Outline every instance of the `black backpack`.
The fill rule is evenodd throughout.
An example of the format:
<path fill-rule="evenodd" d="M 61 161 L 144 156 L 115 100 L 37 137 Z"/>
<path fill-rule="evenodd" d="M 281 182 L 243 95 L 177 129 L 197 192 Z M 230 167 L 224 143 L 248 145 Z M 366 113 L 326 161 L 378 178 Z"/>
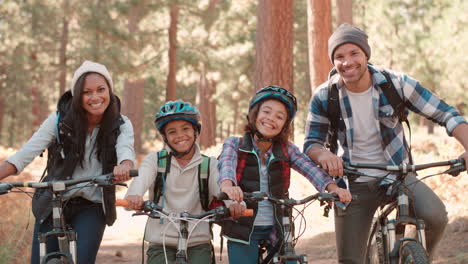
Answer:
<path fill-rule="evenodd" d="M 330 122 L 330 127 L 327 134 L 325 146 L 333 153 L 336 154 L 338 150 L 337 136 L 338 132 L 338 125 L 341 115 L 339 100 L 339 94 L 336 82 L 332 85 L 331 79 L 337 72 L 336 68 L 333 68 L 330 72 L 328 78 L 329 80 L 327 90 L 328 88 L 328 96 L 327 100 L 328 104 L 327 108 L 327 112 Z M 394 110 L 393 117 L 397 117 L 400 123 L 405 122 L 409 128 L 410 136 L 411 132 L 410 125 L 405 112 L 406 104 L 405 102 L 398 93 L 394 85 L 388 72 L 384 70 L 380 72 L 386 77 L 387 82 L 380 84 L 379 86 L 387 99 Z M 412 164 L 411 148 L 408 149 L 410 163 Z"/>

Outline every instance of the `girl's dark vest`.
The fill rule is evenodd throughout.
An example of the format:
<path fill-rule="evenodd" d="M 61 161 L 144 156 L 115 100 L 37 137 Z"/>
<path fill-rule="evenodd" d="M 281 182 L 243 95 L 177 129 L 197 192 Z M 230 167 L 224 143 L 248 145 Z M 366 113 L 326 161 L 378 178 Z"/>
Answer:
<path fill-rule="evenodd" d="M 73 145 L 77 143 L 72 126 L 60 117 L 64 117 L 70 108 L 72 96 L 68 90 L 60 99 L 58 105 L 58 135 L 59 139 L 51 143 L 48 148 L 47 174 L 42 181 L 61 180 L 66 180 L 71 179 L 76 166 L 79 166 L 79 161 L 76 154 L 71 151 Z M 101 161 L 103 174 L 111 173 L 117 164 L 117 158 L 115 146 L 118 137 L 120 133 L 120 125 L 124 123 L 123 118 L 119 115 L 117 119 L 112 123 L 113 128 L 109 134 L 104 137 L 106 141 L 103 153 L 101 155 Z M 52 206 L 51 202 L 52 194 L 49 190 L 42 189 L 35 192 L 32 203 L 33 214 L 41 223 L 48 218 L 52 211 Z M 116 218 L 115 199 L 115 185 L 108 187 L 103 187 L 103 203 L 105 212 L 106 222 L 109 226 L 113 224 Z"/>
<path fill-rule="evenodd" d="M 245 192 L 249 192 L 260 191 L 260 167 L 259 160 L 255 154 L 251 136 L 250 134 L 246 134 L 241 140 L 238 152 L 238 158 L 236 172 L 236 176 L 239 187 Z M 268 168 L 269 180 L 268 178 L 270 195 L 279 198 L 288 198 L 288 192 L 290 181 L 290 158 L 287 149 L 287 145 L 278 143 L 274 143 L 272 153 L 274 159 L 270 161 Z M 243 217 L 236 219 L 236 222 L 226 222 L 223 226 L 222 233 L 228 237 L 242 240 L 247 242 L 252 231 L 255 217 L 257 214 L 258 206 L 256 202 L 246 201 L 247 208 L 254 209 L 254 217 Z M 274 214 L 276 229 L 278 230 L 281 218 L 285 213 L 289 214 L 291 212 L 285 212 L 278 206 L 274 206 Z M 282 239 L 282 233 L 278 232 L 279 238 Z"/>

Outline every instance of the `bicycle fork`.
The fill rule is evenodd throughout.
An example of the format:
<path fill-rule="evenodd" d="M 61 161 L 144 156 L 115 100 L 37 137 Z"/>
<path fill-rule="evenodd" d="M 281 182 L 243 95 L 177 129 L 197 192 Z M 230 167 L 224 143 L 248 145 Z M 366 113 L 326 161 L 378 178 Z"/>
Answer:
<path fill-rule="evenodd" d="M 73 230 L 66 230 L 65 221 L 62 216 L 62 205 L 61 198 L 53 194 L 52 207 L 52 220 L 53 227 L 51 231 L 44 233 L 38 233 L 39 247 L 39 252 L 41 263 L 46 263 L 47 260 L 52 257 L 59 257 L 66 263 L 77 263 L 77 249 L 76 245 L 77 237 L 77 233 Z M 47 254 L 46 244 L 49 237 L 56 237 L 58 241 L 59 248 L 59 252 L 52 252 Z"/>
<path fill-rule="evenodd" d="M 188 264 L 187 257 L 187 248 L 188 228 L 188 222 L 184 220 L 180 220 L 180 235 L 178 241 L 178 246 L 176 254 L 176 258 L 175 263 L 178 264 Z"/>
<path fill-rule="evenodd" d="M 413 238 L 404 237 L 404 227 L 409 224 L 415 225 L 417 233 L 417 240 L 426 250 L 426 246 L 425 225 L 424 220 L 420 219 L 416 219 L 409 216 L 409 200 L 407 195 L 404 191 L 400 185 L 397 200 L 397 219 L 388 220 L 385 218 L 383 222 L 380 223 L 382 228 L 382 237 L 384 241 L 385 245 L 384 250 L 384 254 L 389 257 L 391 263 L 397 263 L 398 261 L 400 245 L 406 241 L 411 241 L 409 240 L 417 241 Z M 403 226 L 403 237 L 397 240 L 397 226 Z"/>
<path fill-rule="evenodd" d="M 297 261 L 302 264 L 308 264 L 307 255 L 296 255 L 295 252 L 293 238 L 294 231 L 293 229 L 293 225 L 291 224 L 291 220 L 289 216 L 283 216 L 282 221 L 284 240 L 284 246 L 283 250 L 284 254 L 280 254 L 279 252 L 276 252 L 273 258 L 273 263 L 285 263 L 288 261 Z"/>

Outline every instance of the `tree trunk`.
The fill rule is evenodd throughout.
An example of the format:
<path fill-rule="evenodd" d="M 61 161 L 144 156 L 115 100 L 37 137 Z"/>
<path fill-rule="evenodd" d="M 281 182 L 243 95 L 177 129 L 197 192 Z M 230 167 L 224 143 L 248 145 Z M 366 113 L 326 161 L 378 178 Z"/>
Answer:
<path fill-rule="evenodd" d="M 353 1 L 351 0 L 336 0 L 337 6 L 338 11 L 337 24 L 340 25 L 344 23 L 351 24 L 353 24 L 353 11 L 352 13 Z"/>
<path fill-rule="evenodd" d="M 122 110 L 123 114 L 127 116 L 131 121 L 133 126 L 134 132 L 134 137 L 135 141 L 134 145 L 136 153 L 143 153 L 142 143 L 142 139 L 141 135 L 143 130 L 143 125 L 144 109 L 143 105 L 145 80 L 138 80 L 134 81 L 126 80 L 124 84 L 124 94 L 123 99 Z"/>
<path fill-rule="evenodd" d="M 136 153 L 143 153 L 142 140 L 143 123 L 144 111 L 144 92 L 145 80 L 141 79 L 132 80 L 126 79 L 124 85 L 124 91 L 122 112 L 130 118 L 134 129 L 134 146 Z M 130 35 L 137 34 L 139 30 L 138 23 L 143 17 L 142 13 L 145 5 L 142 3 L 141 5 L 137 5 L 132 8 L 129 14 L 128 21 L 128 28 Z M 131 52 L 130 47 L 128 52 Z"/>
<path fill-rule="evenodd" d="M 270 85 L 278 85 L 287 89 L 293 92 L 293 82 L 294 78 L 293 69 L 293 44 L 294 40 L 293 27 L 293 0 L 272 1 L 268 0 L 260 0 L 257 9 L 256 59 L 255 72 L 255 90 Z"/>
<path fill-rule="evenodd" d="M 202 131 L 199 143 L 202 148 L 207 148 L 212 146 L 216 144 L 216 139 L 215 141 L 216 133 L 216 110 L 215 101 L 213 100 L 213 96 L 215 92 L 215 82 L 208 80 L 206 76 L 206 72 L 204 66 L 202 66 L 202 71 L 200 74 L 200 80 L 198 85 L 198 89 L 197 102 L 201 117 Z"/>
<path fill-rule="evenodd" d="M 327 80 L 327 77 L 332 65 L 328 56 L 328 40 L 331 35 L 332 30 L 331 21 L 331 1 L 329 0 L 318 1 L 312 0 L 308 0 L 308 29 L 309 51 L 309 57 L 310 77 L 312 93 L 314 92 L 315 88 Z"/>
<path fill-rule="evenodd" d="M 66 84 L 67 62 L 67 57 L 66 57 L 68 41 L 68 25 L 69 27 L 68 15 L 63 15 L 62 20 L 62 29 L 60 45 L 59 58 L 59 73 L 60 71 L 59 80 L 59 96 L 60 96 L 65 92 L 66 88 Z M 64 14 L 69 14 L 68 9 L 69 3 L 70 2 L 65 0 L 64 2 L 63 0 L 63 10 Z M 69 88 L 73 89 L 73 87 Z"/>
<path fill-rule="evenodd" d="M 179 11 L 179 6 L 176 4 L 172 4 L 170 10 L 170 25 L 168 30 L 169 40 L 169 48 L 168 52 L 169 62 L 169 69 L 167 77 L 166 94 L 166 101 L 174 101 L 176 98 L 176 85 L 177 63 L 177 27 Z"/>

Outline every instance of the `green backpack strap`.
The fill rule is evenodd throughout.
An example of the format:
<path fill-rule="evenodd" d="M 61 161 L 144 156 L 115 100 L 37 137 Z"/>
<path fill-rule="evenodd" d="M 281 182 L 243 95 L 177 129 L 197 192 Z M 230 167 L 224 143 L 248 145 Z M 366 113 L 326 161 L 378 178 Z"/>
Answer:
<path fill-rule="evenodd" d="M 198 173 L 198 180 L 199 188 L 200 200 L 202 207 L 205 211 L 209 211 L 209 193 L 208 186 L 210 170 L 210 157 L 206 156 L 202 154 L 203 161 L 199 164 Z"/>
<path fill-rule="evenodd" d="M 154 193 L 153 200 L 157 205 L 162 195 L 163 199 L 163 203 L 162 206 L 164 206 L 164 195 L 163 197 L 166 179 L 166 178 L 170 171 L 171 155 L 168 155 L 167 151 L 164 149 L 157 153 L 158 157 L 158 166 L 156 179 L 153 192 Z"/>

